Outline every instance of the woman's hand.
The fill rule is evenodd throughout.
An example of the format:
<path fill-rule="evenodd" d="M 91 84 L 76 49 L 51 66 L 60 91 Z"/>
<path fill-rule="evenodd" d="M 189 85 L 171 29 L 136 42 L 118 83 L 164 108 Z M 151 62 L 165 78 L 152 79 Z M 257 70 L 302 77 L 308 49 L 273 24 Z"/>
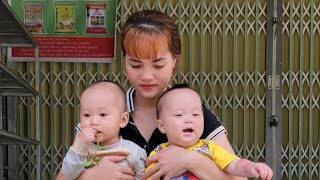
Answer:
<path fill-rule="evenodd" d="M 147 171 L 145 173 L 142 178 L 143 179 L 148 179 L 153 180 L 158 179 L 163 176 L 164 180 L 168 180 L 174 177 L 178 176 L 182 174 L 188 170 L 187 164 L 189 163 L 190 158 L 188 158 L 190 153 L 192 153 L 192 151 L 188 150 L 175 146 L 170 146 L 151 156 L 147 158 L 146 164 L 147 166 L 152 163 L 155 163 L 155 165 Z"/>
<path fill-rule="evenodd" d="M 213 160 L 206 156 L 201 154 L 198 152 L 185 149 L 175 146 L 171 146 L 162 150 L 156 154 L 148 157 L 146 164 L 147 166 L 152 163 L 156 164 L 147 171 L 146 171 L 142 178 L 144 180 L 148 179 L 151 180 L 158 180 L 161 176 L 165 180 L 169 180 L 172 178 L 180 175 L 187 171 L 189 171 L 197 177 L 202 180 L 221 179 L 243 179 L 240 177 L 232 176 L 219 168 Z"/>
<path fill-rule="evenodd" d="M 134 174 L 135 175 L 134 171 L 129 167 L 123 166 L 117 164 L 115 163 L 120 162 L 125 159 L 125 156 L 105 156 L 100 159 L 98 164 L 90 168 L 85 170 L 78 179 L 79 180 L 93 179 L 96 180 L 103 180 L 107 179 L 114 180 L 135 180 Z"/>

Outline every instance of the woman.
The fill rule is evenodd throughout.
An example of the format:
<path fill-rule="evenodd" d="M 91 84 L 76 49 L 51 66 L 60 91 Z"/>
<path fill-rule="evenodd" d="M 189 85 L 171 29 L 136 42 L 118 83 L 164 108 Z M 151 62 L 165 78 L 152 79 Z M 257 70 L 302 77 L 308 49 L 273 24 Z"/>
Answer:
<path fill-rule="evenodd" d="M 130 122 L 120 133 L 124 139 L 131 140 L 146 150 L 148 154 L 159 144 L 167 141 L 166 137 L 156 127 L 156 102 L 161 93 L 168 87 L 178 65 L 181 52 L 181 43 L 177 28 L 173 20 L 166 14 L 153 10 L 144 10 L 133 14 L 129 17 L 122 29 L 122 47 L 125 58 L 125 68 L 129 82 L 132 86 L 127 93 L 127 98 L 128 110 L 130 113 Z M 155 162 L 155 166 L 144 174 L 143 179 L 147 178 L 154 179 L 162 177 L 166 180 L 170 179 L 183 173 L 189 171 L 201 179 L 227 179 L 234 178 L 219 169 L 213 161 L 203 155 L 177 147 L 170 147 L 158 154 L 148 158 L 147 164 Z M 133 172 L 130 168 L 121 166 L 114 163 L 121 161 L 124 157 L 104 157 L 98 165 L 84 172 L 79 179 L 106 179 L 133 179 Z M 226 131 L 217 118 L 208 108 L 204 108 L 205 129 L 201 138 L 211 139 L 232 153 L 234 153 L 225 133 Z M 58 177 L 64 177 L 61 172 Z"/>

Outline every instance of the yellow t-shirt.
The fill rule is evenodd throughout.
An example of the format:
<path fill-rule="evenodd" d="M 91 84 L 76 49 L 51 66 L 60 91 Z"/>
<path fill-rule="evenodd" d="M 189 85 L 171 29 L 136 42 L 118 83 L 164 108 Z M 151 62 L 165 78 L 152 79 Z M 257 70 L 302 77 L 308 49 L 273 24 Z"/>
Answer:
<path fill-rule="evenodd" d="M 220 146 L 214 143 L 214 141 L 210 140 L 200 139 L 197 144 L 186 149 L 191 150 L 199 152 L 211 158 L 222 170 L 234 160 L 238 158 L 239 157 L 235 155 L 230 153 L 226 150 Z M 161 150 L 162 149 L 166 148 L 169 144 L 168 142 L 164 143 L 163 143 L 157 146 L 157 148 L 151 152 L 149 156 L 151 156 L 155 154 Z M 151 163 L 146 169 L 147 170 L 151 168 L 154 164 L 155 163 Z"/>

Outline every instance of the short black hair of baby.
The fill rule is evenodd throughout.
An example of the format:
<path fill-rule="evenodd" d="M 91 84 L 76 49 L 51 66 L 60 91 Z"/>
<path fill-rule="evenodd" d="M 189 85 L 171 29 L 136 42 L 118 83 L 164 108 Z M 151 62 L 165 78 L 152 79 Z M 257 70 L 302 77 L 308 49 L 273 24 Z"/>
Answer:
<path fill-rule="evenodd" d="M 121 97 L 122 95 L 121 100 L 124 104 L 123 103 L 124 107 L 124 110 L 126 110 L 126 93 L 122 86 L 116 82 L 115 81 L 107 80 L 98 80 L 100 81 L 96 81 L 86 87 L 83 92 L 92 87 L 96 85 L 98 85 L 102 83 L 110 83 L 115 85 L 120 91 Z"/>
<path fill-rule="evenodd" d="M 193 91 L 195 91 L 191 88 L 190 88 L 188 84 L 177 84 L 173 85 L 173 86 L 169 88 L 161 94 L 157 101 L 156 108 L 157 119 L 159 119 L 161 110 L 161 105 L 160 101 L 164 95 L 168 93 L 173 90 L 180 89 L 189 89 Z"/>

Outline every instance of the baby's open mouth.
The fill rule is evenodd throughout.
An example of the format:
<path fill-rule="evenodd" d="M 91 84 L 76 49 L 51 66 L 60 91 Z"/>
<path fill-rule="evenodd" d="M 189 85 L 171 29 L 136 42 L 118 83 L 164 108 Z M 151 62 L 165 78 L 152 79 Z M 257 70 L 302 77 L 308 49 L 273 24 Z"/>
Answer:
<path fill-rule="evenodd" d="M 183 132 L 188 132 L 189 133 L 193 132 L 193 129 L 189 128 L 188 129 L 184 129 Z"/>

